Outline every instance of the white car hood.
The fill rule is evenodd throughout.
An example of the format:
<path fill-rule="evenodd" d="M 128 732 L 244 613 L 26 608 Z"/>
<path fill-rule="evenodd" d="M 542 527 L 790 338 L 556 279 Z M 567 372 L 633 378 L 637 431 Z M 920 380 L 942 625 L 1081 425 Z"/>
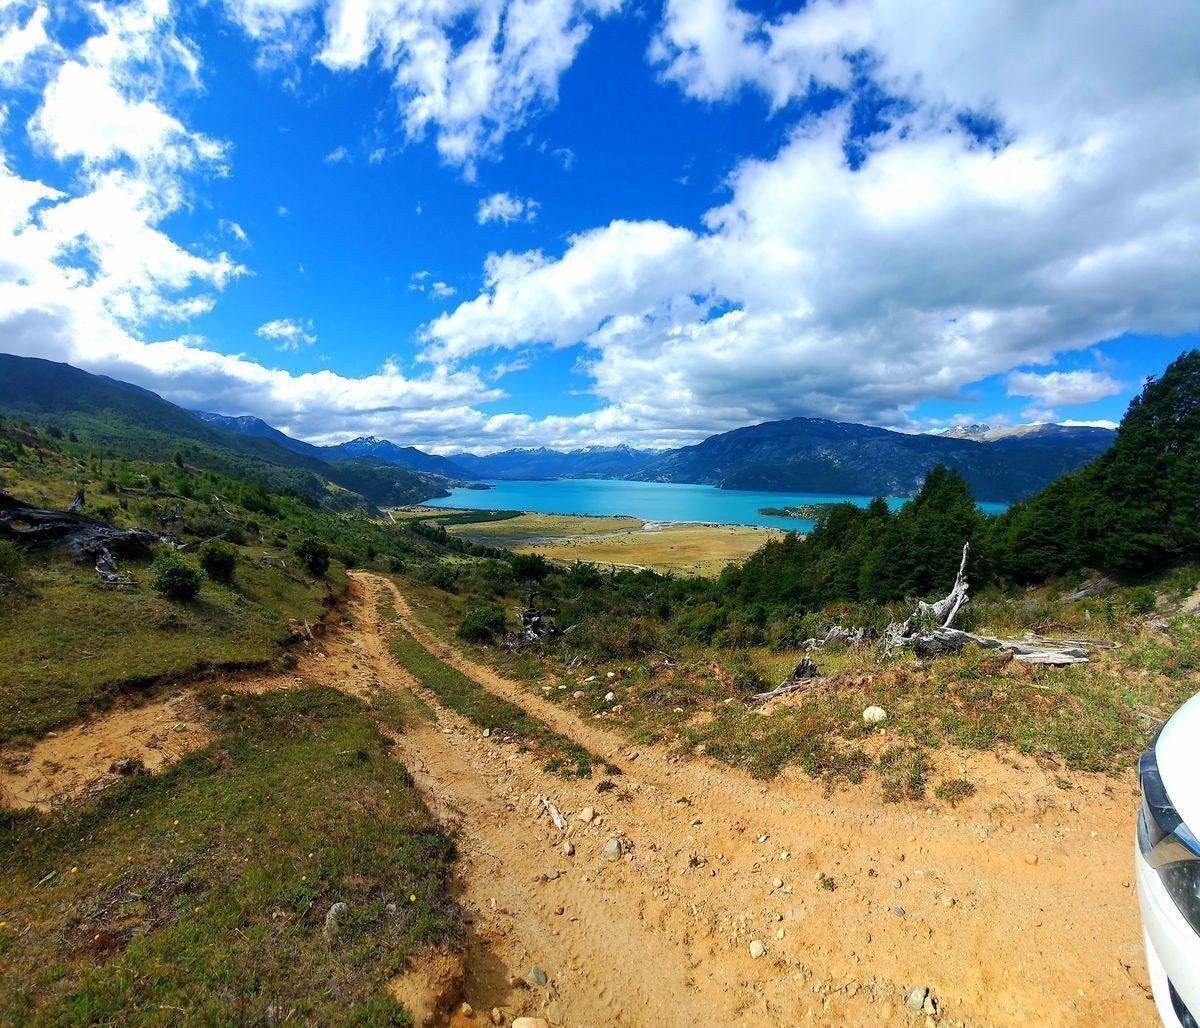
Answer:
<path fill-rule="evenodd" d="M 1187 702 L 1170 718 L 1160 734 L 1156 746 L 1156 757 L 1164 788 L 1183 821 L 1196 835 L 1200 837 L 1200 694 Z"/>

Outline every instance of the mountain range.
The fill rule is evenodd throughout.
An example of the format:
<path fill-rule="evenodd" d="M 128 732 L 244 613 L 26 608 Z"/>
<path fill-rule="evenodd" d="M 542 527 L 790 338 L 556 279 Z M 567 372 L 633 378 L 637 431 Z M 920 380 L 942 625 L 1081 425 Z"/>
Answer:
<path fill-rule="evenodd" d="M 751 426 L 716 435 L 696 445 L 668 451 L 648 461 L 630 476 L 636 480 L 709 484 L 728 489 L 909 496 L 917 490 L 929 470 L 940 463 L 956 469 L 966 478 L 977 500 L 1012 501 L 1031 495 L 1063 473 L 1086 463 L 1107 449 L 1116 433 L 1105 428 L 1066 428 L 1056 425 L 1030 426 L 1028 431 L 999 435 L 983 440 L 924 434 L 907 434 L 874 427 L 810 418 L 797 418 Z"/>
<path fill-rule="evenodd" d="M 256 418 L 229 419 L 236 424 L 213 424 L 141 387 L 47 360 L 0 354 L 0 414 L 38 426 L 62 430 L 103 458 L 123 457 L 169 462 L 177 455 L 188 464 L 258 481 L 274 489 L 294 494 L 313 505 L 336 510 L 404 505 L 447 494 L 446 479 L 389 466 L 373 467 L 321 456 L 321 449 L 285 436 Z"/>
<path fill-rule="evenodd" d="M 291 487 L 325 505 L 347 502 L 338 490 L 363 498 L 369 505 L 411 502 L 445 494 L 447 484 L 494 479 L 615 478 L 645 481 L 706 484 L 728 489 L 868 495 L 911 495 L 931 468 L 942 463 L 963 473 L 978 500 L 1011 501 L 1029 496 L 1062 474 L 1086 464 L 1108 448 L 1115 434 L 1111 429 L 1046 424 L 994 429 L 984 425 L 965 426 L 940 434 L 912 434 L 815 418 L 797 418 L 760 424 L 717 434 L 697 444 L 660 452 L 623 446 L 592 446 L 566 451 L 543 448 L 519 448 L 483 455 L 462 453 L 444 457 L 370 435 L 326 447 L 293 438 L 257 417 L 185 410 L 142 388 L 52 362 L 0 354 L 0 412 L 100 435 L 117 447 L 134 445 L 168 459 L 181 440 L 198 444 L 213 465 L 254 463 L 259 474 L 288 477 Z"/>

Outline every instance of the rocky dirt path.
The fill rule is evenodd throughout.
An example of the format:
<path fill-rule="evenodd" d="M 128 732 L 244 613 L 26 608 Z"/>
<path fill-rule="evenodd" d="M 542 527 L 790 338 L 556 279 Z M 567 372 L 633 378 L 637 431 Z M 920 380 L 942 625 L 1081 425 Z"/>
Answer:
<path fill-rule="evenodd" d="M 1063 775 L 1026 759 L 941 751 L 937 759 L 976 782 L 978 793 L 957 809 L 882 804 L 869 785 L 829 791 L 797 773 L 763 783 L 704 758 L 673 758 L 655 747 L 636 748 L 601 721 L 586 719 L 474 663 L 424 629 L 390 579 L 356 572 L 345 614 L 290 673 L 230 675 L 221 687 L 257 691 L 321 682 L 369 700 L 381 690 L 417 694 L 429 708 L 395 736 L 397 757 L 408 767 L 431 808 L 459 830 L 462 901 L 471 927 L 461 996 L 477 1011 L 470 1024 L 486 1020 L 491 1008 L 571 1026 L 729 1024 L 1155 1025 L 1146 991 L 1135 899 L 1128 885 L 1135 784 L 1129 779 Z M 535 756 L 483 733 L 444 707 L 392 659 L 378 605 L 390 597 L 403 625 L 433 654 L 623 769 L 611 790 L 546 774 Z M 108 771 L 110 760 L 160 734 L 186 700 L 175 695 L 83 723 L 37 745 L 76 755 L 66 770 L 41 770 L 46 749 L 31 754 L 42 795 L 60 788 L 65 773 L 77 793 Z M 207 737 L 191 711 L 188 732 L 171 733 L 169 759 Z M 538 812 L 543 794 L 555 801 L 568 823 L 561 832 Z M 911 1014 L 905 1005 L 913 987 L 930 989 L 931 1001 Z M 621 841 L 621 859 L 605 860 L 601 850 L 612 837 Z"/>
<path fill-rule="evenodd" d="M 635 753 L 617 734 L 475 664 L 424 629 L 390 581 L 361 575 L 362 601 L 388 588 L 406 628 L 434 654 L 624 769 L 616 791 L 596 794 L 594 782 L 568 783 L 541 773 L 533 761 L 481 737 L 479 731 L 439 709 L 440 739 L 408 738 L 410 766 L 426 761 L 419 783 L 432 799 L 462 803 L 469 881 L 482 875 L 481 889 L 505 887 L 512 916 L 497 923 L 483 908 L 479 924 L 505 927 L 508 944 L 527 947 L 527 957 L 494 945 L 493 953 L 517 975 L 535 958 L 554 976 L 563 1023 L 684 1024 L 697 1003 L 707 1008 L 707 1023 L 781 1024 L 804 1020 L 830 1024 L 906 1023 L 908 990 L 929 987 L 938 1004 L 934 1021 L 951 1024 L 1155 1024 L 1145 985 L 1135 899 L 1129 885 L 1134 783 L 1074 775 L 1068 791 L 1030 760 L 1004 762 L 989 754 L 952 754 L 980 789 L 958 812 L 908 805 L 882 805 L 867 787 L 828 792 L 808 779 L 788 774 L 767 785 L 707 760 L 672 758 L 650 747 Z M 533 817 L 528 805 L 542 792 L 552 796 L 568 817 L 575 858 L 559 857 L 561 835 Z M 575 904 L 580 920 L 545 938 L 544 911 Z M 622 839 L 629 853 L 620 863 L 606 867 L 598 852 L 610 835 Z M 630 962 L 610 963 L 597 934 L 629 943 Z M 502 801 L 487 800 L 473 823 L 472 783 L 481 778 Z M 579 992 L 603 987 L 617 1005 L 594 1007 Z M 576 814 L 591 806 L 604 821 L 585 825 Z M 549 869 L 561 873 L 551 884 L 534 880 Z M 594 909 L 608 910 L 604 924 L 594 926 Z M 749 948 L 757 940 L 767 952 L 756 959 Z M 456 765 L 454 778 L 441 777 L 446 764 Z"/>

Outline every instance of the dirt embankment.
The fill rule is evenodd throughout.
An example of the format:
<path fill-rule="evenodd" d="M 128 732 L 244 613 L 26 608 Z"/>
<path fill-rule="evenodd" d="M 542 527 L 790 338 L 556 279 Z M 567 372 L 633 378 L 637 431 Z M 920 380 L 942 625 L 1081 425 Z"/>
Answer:
<path fill-rule="evenodd" d="M 708 760 L 674 758 L 654 748 L 640 748 L 464 658 L 425 632 L 389 580 L 357 573 L 347 620 L 286 675 L 234 677 L 228 688 L 279 688 L 320 680 L 366 698 L 376 689 L 412 690 L 428 703 L 434 719 L 414 719 L 395 746 L 433 810 L 460 829 L 461 897 L 471 925 L 459 998 L 471 1004 L 477 1024 L 495 1007 L 505 1021 L 522 1014 L 568 1025 L 791 1024 L 1152 1025 L 1131 878 L 1129 833 L 1136 802 L 1132 781 L 1072 774 L 1068 790 L 1029 760 L 944 752 L 938 757 L 975 780 L 979 792 L 956 810 L 882 804 L 868 787 L 833 791 L 793 773 L 766 784 Z M 602 792 L 599 780 L 569 781 L 545 773 L 534 756 L 495 739 L 441 706 L 390 659 L 378 610 L 382 590 L 390 590 L 402 622 L 429 650 L 623 769 Z M 556 830 L 539 800 L 550 797 L 567 821 Z M 191 743 L 204 738 L 198 729 L 175 734 Z M 146 705 L 155 725 L 173 717 Z M 917 986 L 913 1013 L 905 1004 Z"/>

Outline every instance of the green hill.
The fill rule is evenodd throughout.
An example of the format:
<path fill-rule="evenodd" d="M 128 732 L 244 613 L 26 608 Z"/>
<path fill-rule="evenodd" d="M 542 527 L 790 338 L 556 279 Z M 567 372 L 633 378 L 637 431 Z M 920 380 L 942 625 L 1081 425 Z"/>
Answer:
<path fill-rule="evenodd" d="M 171 461 L 177 453 L 189 464 L 260 482 L 267 488 L 296 495 L 313 504 L 335 509 L 409 504 L 446 493 L 442 479 L 388 466 L 370 467 L 355 463 L 325 461 L 284 447 L 273 440 L 246 435 L 208 423 L 150 391 L 108 377 L 90 374 L 66 364 L 0 353 L 0 414 L 61 432 L 77 444 L 93 449 L 98 455 L 120 456 L 155 461 Z"/>

